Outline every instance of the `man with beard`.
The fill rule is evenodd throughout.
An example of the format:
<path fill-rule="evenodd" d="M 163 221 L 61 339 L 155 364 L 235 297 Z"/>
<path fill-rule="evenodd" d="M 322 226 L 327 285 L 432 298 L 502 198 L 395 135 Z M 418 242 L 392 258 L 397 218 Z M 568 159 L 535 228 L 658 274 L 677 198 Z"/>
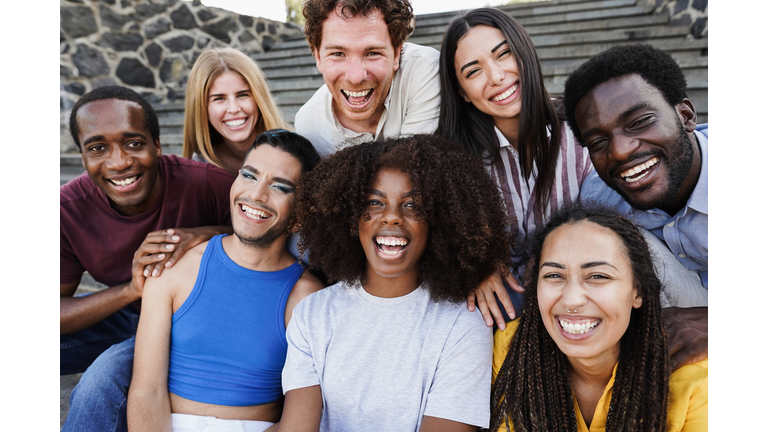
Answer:
<path fill-rule="evenodd" d="M 708 278 L 708 124 L 696 125 L 696 110 L 686 94 L 686 81 L 682 70 L 670 55 L 649 45 L 617 45 L 591 58 L 572 73 L 565 84 L 564 101 L 568 122 L 579 142 L 588 149 L 595 171 L 582 185 L 580 199 L 585 202 L 591 200 L 614 208 L 640 227 L 648 231 L 646 238 L 652 251 L 656 253 L 657 273 L 668 272 L 681 288 L 678 292 L 666 292 L 662 302 L 687 309 L 669 308 L 665 311 L 666 316 L 687 317 L 693 320 L 681 323 L 697 333 L 704 350 L 694 360 L 706 358 L 707 321 L 706 309 L 692 306 L 707 306 Z M 675 324 L 667 321 L 668 329 Z"/>
<path fill-rule="evenodd" d="M 323 158 L 344 147 L 375 139 L 392 138 L 420 133 L 433 133 L 437 126 L 440 100 L 439 67 L 439 52 L 432 48 L 404 42 L 413 29 L 411 25 L 413 14 L 409 0 L 306 0 L 302 10 L 305 20 L 305 34 L 325 83 L 297 113 L 295 119 L 296 131 L 309 139 Z"/>
<path fill-rule="evenodd" d="M 281 375 L 287 348 L 285 331 L 294 307 L 301 299 L 323 287 L 320 281 L 303 267 L 286 247 L 287 236 L 292 230 L 291 222 L 295 203 L 295 190 L 302 176 L 316 165 L 320 158 L 309 141 L 294 133 L 283 130 L 271 130 L 260 134 L 246 155 L 243 166 L 231 189 L 230 200 L 234 236 L 216 236 L 192 249 L 158 278 L 151 278 L 145 284 L 143 309 L 137 330 L 133 378 L 128 397 L 128 424 L 131 431 L 214 427 L 219 426 L 224 430 L 262 431 L 279 420 L 282 409 Z"/>

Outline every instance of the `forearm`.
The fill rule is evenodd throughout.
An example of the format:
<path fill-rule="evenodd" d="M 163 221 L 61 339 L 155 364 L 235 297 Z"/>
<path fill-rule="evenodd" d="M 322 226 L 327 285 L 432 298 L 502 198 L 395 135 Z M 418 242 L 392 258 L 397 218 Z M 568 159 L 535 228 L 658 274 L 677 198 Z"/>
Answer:
<path fill-rule="evenodd" d="M 127 410 L 127 421 L 129 432 L 153 431 L 151 432 L 167 431 L 171 431 L 172 427 L 170 402 L 169 395 L 167 388 L 154 388 L 150 389 L 142 388 L 137 388 L 132 385 L 129 391 Z"/>
<path fill-rule="evenodd" d="M 60 334 L 67 334 L 84 329 L 108 317 L 141 297 L 132 292 L 128 284 L 122 284 L 88 296 L 77 297 L 65 296 L 60 296 Z"/>

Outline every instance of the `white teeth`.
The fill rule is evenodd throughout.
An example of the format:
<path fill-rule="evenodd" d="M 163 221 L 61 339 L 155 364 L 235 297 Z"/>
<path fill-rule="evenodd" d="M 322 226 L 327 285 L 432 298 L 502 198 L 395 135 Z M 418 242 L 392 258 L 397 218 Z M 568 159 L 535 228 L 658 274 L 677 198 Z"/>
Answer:
<path fill-rule="evenodd" d="M 135 182 L 138 178 L 138 176 L 133 177 L 122 180 L 113 179 L 109 180 L 116 185 L 121 186 L 126 186 L 131 184 Z"/>
<path fill-rule="evenodd" d="M 246 215 L 251 218 L 258 219 L 265 219 L 271 216 L 268 216 L 270 215 L 266 213 L 257 209 L 250 207 L 241 204 L 240 206 L 242 211 L 245 212 Z"/>
<path fill-rule="evenodd" d="M 350 91 L 342 89 L 342 91 L 346 96 L 351 97 L 363 97 L 367 95 L 368 94 L 370 90 L 360 91 Z"/>
<path fill-rule="evenodd" d="M 396 246 L 404 246 L 408 244 L 408 240 L 404 238 L 394 237 L 376 237 L 376 242 L 381 245 Z"/>
<path fill-rule="evenodd" d="M 246 120 L 244 119 L 240 119 L 238 120 L 226 121 L 224 122 L 227 126 L 232 127 L 236 127 L 244 124 Z"/>
<path fill-rule="evenodd" d="M 513 94 L 514 94 L 517 89 L 519 85 L 519 83 L 518 83 L 513 86 L 503 93 L 491 99 L 494 101 L 500 101 L 505 99 L 509 97 Z"/>
<path fill-rule="evenodd" d="M 567 333 L 572 334 L 583 334 L 588 332 L 596 326 L 602 321 L 600 320 L 595 320 L 590 322 L 584 323 L 574 323 L 568 322 L 563 319 L 559 320 L 561 326 Z"/>
<path fill-rule="evenodd" d="M 643 178 L 648 174 L 647 172 L 636 178 L 630 178 L 630 177 L 647 169 L 653 166 L 658 163 L 658 158 L 654 156 L 654 158 L 642 164 L 636 166 L 625 171 L 620 173 L 620 177 L 629 183 L 636 182 Z"/>

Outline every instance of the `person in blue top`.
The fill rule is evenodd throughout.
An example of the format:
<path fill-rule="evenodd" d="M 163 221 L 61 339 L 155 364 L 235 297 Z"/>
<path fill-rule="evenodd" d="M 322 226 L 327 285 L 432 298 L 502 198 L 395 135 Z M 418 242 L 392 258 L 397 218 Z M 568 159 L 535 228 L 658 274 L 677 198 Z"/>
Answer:
<path fill-rule="evenodd" d="M 708 179 L 707 162 L 708 124 L 697 125 L 695 105 L 687 98 L 685 76 L 677 63 L 668 53 L 646 44 L 615 46 L 591 58 L 572 73 L 565 84 L 564 101 L 568 122 L 579 142 L 588 149 L 595 171 L 583 184 L 580 194 L 581 201 L 596 201 L 615 209 L 663 242 L 664 249 L 689 271 L 699 278 L 698 293 L 693 290 L 685 295 L 697 296 L 708 289 Z M 699 331 L 704 355 L 706 351 L 706 308 L 667 308 L 665 314 L 694 317 L 688 325 Z"/>
<path fill-rule="evenodd" d="M 308 272 L 286 248 L 287 236 L 292 232 L 295 191 L 303 175 L 319 162 L 319 156 L 309 141 L 297 134 L 283 130 L 269 130 L 257 136 L 230 191 L 230 202 L 234 236 L 216 236 L 192 249 L 160 277 L 147 280 L 144 292 L 144 306 L 137 330 L 133 378 L 128 397 L 128 426 L 131 431 L 163 430 L 184 431 L 212 427 L 218 430 L 261 432 L 280 419 L 282 408 L 281 374 L 287 350 L 285 330 L 294 308 L 304 297 L 324 287 L 319 279 Z"/>

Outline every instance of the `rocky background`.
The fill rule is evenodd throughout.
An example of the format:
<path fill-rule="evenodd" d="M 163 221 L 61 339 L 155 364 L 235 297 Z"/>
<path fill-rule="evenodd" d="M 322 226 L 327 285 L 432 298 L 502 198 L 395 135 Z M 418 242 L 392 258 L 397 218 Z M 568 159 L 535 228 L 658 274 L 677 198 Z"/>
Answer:
<path fill-rule="evenodd" d="M 302 34 L 302 29 L 294 24 L 284 23 L 243 15 L 217 8 L 204 6 L 198 1 L 164 0 L 60 0 L 60 105 L 62 120 L 62 153 L 76 151 L 66 128 L 70 109 L 80 96 L 96 87 L 118 84 L 131 88 L 144 96 L 153 104 L 173 102 L 183 98 L 189 71 L 200 53 L 211 47 L 228 46 L 239 49 L 248 54 L 265 52 L 290 35 Z"/>
<path fill-rule="evenodd" d="M 690 33 L 695 39 L 704 38 L 708 38 L 708 0 L 655 0 L 655 9 L 653 13 L 670 14 L 670 26 L 688 26 L 690 29 Z"/>

